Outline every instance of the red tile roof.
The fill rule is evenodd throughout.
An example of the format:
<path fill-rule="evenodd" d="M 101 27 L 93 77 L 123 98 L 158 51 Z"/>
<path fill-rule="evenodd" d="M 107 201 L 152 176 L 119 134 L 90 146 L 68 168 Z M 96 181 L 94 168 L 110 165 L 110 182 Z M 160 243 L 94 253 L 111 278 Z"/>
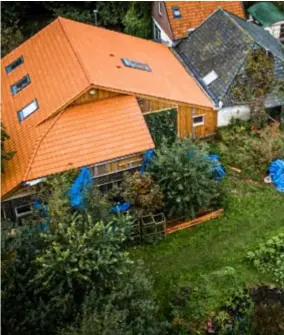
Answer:
<path fill-rule="evenodd" d="M 178 61 L 168 47 L 157 43 L 62 18 L 58 18 L 45 28 L 17 48 L 1 60 L 2 88 L 2 118 L 11 139 L 6 142 L 7 150 L 14 150 L 18 153 L 6 165 L 6 171 L 2 178 L 2 194 L 6 194 L 28 177 L 32 173 L 36 176 L 37 172 L 29 172 L 42 139 L 56 120 L 51 117 L 68 106 L 74 99 L 78 97 L 92 85 L 111 90 L 117 90 L 129 95 L 136 94 L 156 97 L 211 108 L 212 103 Z M 18 120 L 17 112 L 33 100 L 37 98 L 39 109 L 22 122 Z M 120 59 L 124 57 L 136 61 L 148 64 L 152 68 L 151 72 L 124 67 Z M 17 94 L 11 95 L 10 86 L 27 74 L 31 77 L 31 83 Z M 4 68 L 20 56 L 24 56 L 24 63 L 8 74 Z M 40 171 L 39 167 L 34 171 Z"/>
<path fill-rule="evenodd" d="M 245 18 L 245 14 L 243 6 L 241 1 L 167 1 L 165 2 L 169 20 L 173 35 L 175 40 L 188 36 L 188 30 L 194 28 L 198 26 L 210 15 L 219 8 L 222 8 L 242 18 Z M 172 7 L 178 7 L 181 14 L 181 18 L 174 18 Z"/>

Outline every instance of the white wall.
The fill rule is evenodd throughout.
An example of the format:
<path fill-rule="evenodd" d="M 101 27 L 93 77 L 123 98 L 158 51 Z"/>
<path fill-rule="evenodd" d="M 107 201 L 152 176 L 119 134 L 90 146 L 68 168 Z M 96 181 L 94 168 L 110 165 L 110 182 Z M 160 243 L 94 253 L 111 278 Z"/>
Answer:
<path fill-rule="evenodd" d="M 269 27 L 266 27 L 265 30 L 266 30 L 273 36 L 277 39 L 281 38 L 280 37 L 280 33 L 281 25 L 283 25 L 284 23 L 284 21 L 280 21 L 276 23 Z"/>
<path fill-rule="evenodd" d="M 171 47 L 172 45 L 173 47 L 173 42 L 160 26 L 155 19 L 153 19 L 154 25 L 155 25 L 160 29 L 161 33 L 161 42 L 165 44 L 166 44 Z"/>
<path fill-rule="evenodd" d="M 217 125 L 218 127 L 225 126 L 229 124 L 232 118 L 245 120 L 249 120 L 250 116 L 250 110 L 248 106 L 234 106 L 232 107 L 225 107 L 219 110 L 218 109 L 217 120 Z"/>

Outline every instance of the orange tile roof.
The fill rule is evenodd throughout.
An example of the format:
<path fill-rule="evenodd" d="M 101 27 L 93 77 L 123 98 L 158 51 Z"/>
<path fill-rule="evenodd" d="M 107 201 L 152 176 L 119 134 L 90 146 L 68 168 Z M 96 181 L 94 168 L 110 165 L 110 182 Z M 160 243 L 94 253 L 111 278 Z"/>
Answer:
<path fill-rule="evenodd" d="M 8 150 L 16 150 L 16 155 L 6 165 L 6 171 L 2 178 L 2 195 L 14 188 L 26 178 L 35 154 L 43 137 L 56 120 L 48 118 L 69 105 L 72 100 L 79 96 L 92 85 L 111 90 L 117 90 L 130 94 L 146 95 L 211 108 L 213 104 L 175 57 L 167 46 L 157 43 L 62 18 L 58 18 L 53 22 L 17 48 L 1 60 L 2 88 L 2 119 L 11 138 L 5 143 Z M 40 108 L 22 122 L 18 121 L 17 112 L 36 98 Z M 152 68 L 151 72 L 143 71 L 125 67 L 121 61 L 122 57 L 147 64 Z M 31 82 L 28 86 L 18 93 L 12 96 L 10 86 L 27 74 L 31 77 Z M 10 73 L 6 75 L 5 67 L 21 56 L 24 56 L 24 63 Z"/>
<path fill-rule="evenodd" d="M 198 26 L 210 15 L 219 8 L 222 8 L 242 18 L 245 18 L 245 14 L 243 6 L 241 1 L 166 1 L 166 7 L 171 28 L 175 40 L 186 37 L 188 34 L 188 29 L 196 28 Z M 181 14 L 181 18 L 174 18 L 173 14 L 172 7 L 178 7 Z"/>
<path fill-rule="evenodd" d="M 76 168 L 121 157 L 132 154 L 141 152 L 154 147 L 154 144 L 139 106 L 135 98 L 130 96 L 120 96 L 114 98 L 106 99 L 81 105 L 78 105 L 67 108 L 57 119 L 51 129 L 42 140 L 25 178 L 27 180 L 31 180 L 54 173 L 61 172 L 72 168 Z"/>

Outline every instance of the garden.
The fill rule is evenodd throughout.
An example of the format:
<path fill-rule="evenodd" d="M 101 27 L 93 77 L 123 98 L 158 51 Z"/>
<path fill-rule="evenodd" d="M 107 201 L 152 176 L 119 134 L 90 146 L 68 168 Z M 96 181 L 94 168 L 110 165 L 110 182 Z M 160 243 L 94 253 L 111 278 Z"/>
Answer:
<path fill-rule="evenodd" d="M 262 334 L 278 335 L 284 333 L 283 261 L 284 257 L 284 195 L 277 191 L 273 184 L 265 184 L 263 178 L 267 176 L 270 163 L 275 160 L 284 158 L 284 137 L 279 125 L 268 125 L 260 130 L 247 123 L 235 122 L 220 131 L 215 141 L 209 142 L 177 139 L 172 131 L 169 139 L 163 138 L 164 131 L 156 132 L 155 139 L 157 148 L 143 169 L 133 174 L 125 174 L 122 182 L 103 195 L 97 187 L 87 187 L 81 195 L 82 206 L 72 207 L 70 200 L 70 188 L 80 172 L 72 171 L 47 178 L 44 184 L 38 184 L 37 200 L 40 205 L 25 225 L 18 227 L 8 222 L 3 222 L 2 243 L 2 303 L 5 307 L 2 311 L 2 329 L 5 334 L 63 334 L 67 335 L 110 334 Z M 166 222 L 177 219 L 182 222 L 219 209 L 224 209 L 223 214 L 218 218 L 169 235 L 164 234 L 164 224 L 161 230 L 149 233 L 147 239 L 135 239 L 140 222 L 146 217 L 162 216 Z M 175 112 L 170 110 L 164 118 L 163 125 L 175 129 Z M 155 126 L 159 121 L 147 120 L 151 132 L 155 132 Z M 127 210 L 118 210 L 122 204 L 127 204 Z"/>

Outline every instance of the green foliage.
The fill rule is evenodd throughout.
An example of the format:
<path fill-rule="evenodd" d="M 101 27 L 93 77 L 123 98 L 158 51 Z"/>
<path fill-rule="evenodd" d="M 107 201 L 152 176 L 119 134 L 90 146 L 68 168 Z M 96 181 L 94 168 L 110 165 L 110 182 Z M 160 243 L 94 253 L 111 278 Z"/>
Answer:
<path fill-rule="evenodd" d="M 264 105 L 265 100 L 270 93 L 276 94 L 283 94 L 283 82 L 275 78 L 274 71 L 274 61 L 273 56 L 263 49 L 256 49 L 248 52 L 244 71 L 237 76 L 235 85 L 232 90 L 232 94 L 238 104 L 242 103 L 249 104 L 251 111 L 251 119 L 254 125 L 259 128 L 266 124 L 267 118 Z"/>
<path fill-rule="evenodd" d="M 171 110 L 145 115 L 145 119 L 146 121 L 152 137 L 157 147 L 161 145 L 164 140 L 168 141 L 169 144 L 172 144 L 177 138 L 177 109 L 171 109 Z"/>
<path fill-rule="evenodd" d="M 86 300 L 84 307 L 82 320 L 78 326 L 63 331 L 63 335 L 86 335 L 97 334 L 108 335 L 115 334 L 119 335 L 132 334 L 163 334 L 165 329 L 166 323 L 160 322 L 157 314 L 158 310 L 156 305 L 151 296 L 152 290 L 152 284 L 145 276 L 144 270 L 141 266 L 135 267 L 130 266 L 120 282 L 120 286 L 113 291 L 106 295 L 101 299 L 92 291 Z"/>
<path fill-rule="evenodd" d="M 160 188 L 158 184 L 156 184 L 150 174 L 146 172 L 142 177 L 138 171 L 133 174 L 125 174 L 124 179 L 121 185 L 122 195 L 123 199 L 128 202 L 132 205 L 132 209 L 136 216 L 140 216 L 149 214 L 153 213 L 154 214 L 161 210 L 163 206 L 163 195 Z"/>
<path fill-rule="evenodd" d="M 16 152 L 14 151 L 5 151 L 5 141 L 9 139 L 10 137 L 6 131 L 5 127 L 1 121 L 1 170 L 2 174 L 4 171 L 4 167 L 5 161 L 12 159 Z"/>
<path fill-rule="evenodd" d="M 284 285 L 284 234 L 282 233 L 270 239 L 267 242 L 260 245 L 259 248 L 254 251 L 250 251 L 247 255 L 248 260 L 262 273 L 269 273 L 273 274 L 274 280 L 282 286 Z"/>
<path fill-rule="evenodd" d="M 194 218 L 199 212 L 220 207 L 222 202 L 223 192 L 221 183 L 217 182 L 214 178 L 212 170 L 214 164 L 205 157 L 206 153 L 206 144 L 195 144 L 188 140 L 178 140 L 170 146 L 164 143 L 156 152 L 155 156 L 149 167 L 149 171 L 160 186 L 165 198 L 165 207 L 170 217 L 179 217 Z"/>
<path fill-rule="evenodd" d="M 274 159 L 279 158 L 279 159 L 284 158 L 284 132 L 280 130 L 279 125 L 275 123 L 260 130 L 252 128 L 249 123 L 240 121 L 235 121 L 227 127 L 219 129 L 219 150 L 223 163 L 242 169 L 246 173 L 252 176 L 257 173 L 262 174 L 266 173 L 269 165 Z"/>
<path fill-rule="evenodd" d="M 125 15 L 123 19 L 124 28 L 124 32 L 128 34 L 143 38 L 150 38 L 152 30 L 151 9 L 151 2 L 132 2 Z"/>

